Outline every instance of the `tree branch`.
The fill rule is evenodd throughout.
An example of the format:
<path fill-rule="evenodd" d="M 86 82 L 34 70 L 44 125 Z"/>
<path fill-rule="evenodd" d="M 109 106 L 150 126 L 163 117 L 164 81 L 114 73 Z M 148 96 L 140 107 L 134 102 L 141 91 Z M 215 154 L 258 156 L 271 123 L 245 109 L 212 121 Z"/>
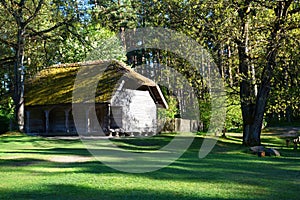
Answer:
<path fill-rule="evenodd" d="M 58 22 L 57 24 L 52 27 L 49 28 L 41 31 L 37 31 L 29 27 L 27 29 L 31 31 L 33 32 L 31 33 L 29 33 L 28 36 L 31 37 L 39 36 L 42 37 L 44 36 L 44 34 L 48 33 L 64 25 L 66 25 L 72 21 L 73 20 L 69 20 L 69 21 Z"/>
<path fill-rule="evenodd" d="M 262 6 L 269 9 L 274 9 L 274 7 L 270 5 L 267 5 L 267 2 L 264 0 L 260 1 L 262 0 L 253 0 L 253 2 L 257 3 Z"/>
<path fill-rule="evenodd" d="M 69 29 L 69 27 L 67 27 L 68 32 L 75 36 L 80 42 L 84 45 L 88 44 L 86 40 L 85 39 L 84 40 L 82 36 L 77 33 L 76 33 Z M 72 26 L 71 24 L 70 26 L 74 28 L 73 24 Z"/>
<path fill-rule="evenodd" d="M 9 14 L 13 15 L 15 18 L 15 14 L 12 8 L 8 6 L 6 1 L 4 0 L 0 0 L 1 3 L 5 9 L 5 10 L 9 12 Z"/>
<path fill-rule="evenodd" d="M 35 10 L 33 15 L 28 18 L 25 22 L 26 25 L 30 23 L 37 15 L 41 9 L 43 4 L 44 4 L 44 0 L 39 0 L 38 5 Z"/>
<path fill-rule="evenodd" d="M 288 30 L 300 29 L 300 24 L 292 24 L 291 26 L 287 27 L 287 31 Z"/>
<path fill-rule="evenodd" d="M 8 57 L 0 59 L 0 63 L 10 61 L 8 60 L 13 60 L 15 58 L 13 57 Z"/>
<path fill-rule="evenodd" d="M 7 63 L 13 63 L 14 61 L 14 57 L 8 57 L 0 59 L 0 63 L 2 64 Z"/>
<path fill-rule="evenodd" d="M 0 42 L 6 45 L 15 49 L 16 49 L 17 46 L 18 45 L 12 42 L 9 42 L 5 40 L 0 37 Z"/>
<path fill-rule="evenodd" d="M 291 15 L 295 14 L 300 13 L 300 7 L 298 8 L 296 8 L 290 11 L 289 10 L 289 15 Z"/>

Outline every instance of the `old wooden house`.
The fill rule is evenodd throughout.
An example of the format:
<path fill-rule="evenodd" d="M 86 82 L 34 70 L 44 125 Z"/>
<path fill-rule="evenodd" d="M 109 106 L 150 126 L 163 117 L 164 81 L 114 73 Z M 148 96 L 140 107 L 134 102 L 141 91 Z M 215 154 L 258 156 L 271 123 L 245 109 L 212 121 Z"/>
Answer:
<path fill-rule="evenodd" d="M 33 133 L 43 135 L 76 135 L 77 132 L 95 135 L 99 132 L 99 123 L 102 130 L 107 134 L 116 130 L 128 133 L 155 133 L 157 128 L 157 107 L 167 108 L 167 104 L 158 85 L 152 81 L 134 71 L 123 63 L 116 61 L 94 61 L 81 63 L 67 64 L 56 65 L 40 71 L 37 75 L 27 81 L 25 93 L 25 110 L 26 114 L 25 123 L 25 129 L 27 133 Z M 102 70 L 101 76 L 97 79 L 98 83 L 94 96 L 94 102 L 90 102 L 83 99 L 81 102 L 74 102 L 73 96 L 75 79 L 79 69 L 84 69 L 88 70 L 91 66 L 95 69 Z M 72 108 L 72 104 L 76 103 L 82 105 L 80 126 L 75 126 Z M 90 90 L 84 88 L 87 83 L 83 81 L 81 85 L 86 91 Z"/>

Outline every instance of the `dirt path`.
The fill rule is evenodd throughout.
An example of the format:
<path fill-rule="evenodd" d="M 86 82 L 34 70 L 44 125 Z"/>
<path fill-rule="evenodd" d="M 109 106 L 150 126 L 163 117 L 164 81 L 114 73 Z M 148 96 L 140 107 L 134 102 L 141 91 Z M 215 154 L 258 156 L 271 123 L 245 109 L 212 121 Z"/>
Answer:
<path fill-rule="evenodd" d="M 263 132 L 264 135 L 275 135 L 281 137 L 296 137 L 300 135 L 300 127 L 272 127 L 268 128 L 264 131 Z"/>
<path fill-rule="evenodd" d="M 92 161 L 94 158 L 92 156 L 88 157 L 84 156 L 67 155 L 65 156 L 53 156 L 47 159 L 48 160 L 52 162 L 65 163 L 83 162 Z"/>

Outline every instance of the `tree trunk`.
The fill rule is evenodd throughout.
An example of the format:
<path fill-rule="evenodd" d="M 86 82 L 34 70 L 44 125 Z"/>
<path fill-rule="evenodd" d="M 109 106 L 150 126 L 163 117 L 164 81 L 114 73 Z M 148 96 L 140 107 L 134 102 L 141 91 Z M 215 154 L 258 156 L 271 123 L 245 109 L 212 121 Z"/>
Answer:
<path fill-rule="evenodd" d="M 24 75 L 25 77 L 24 68 L 24 50 L 25 38 L 24 33 L 25 35 L 25 28 L 21 21 L 20 23 L 18 33 L 18 39 L 16 55 L 16 59 L 14 71 L 15 75 L 14 97 L 15 111 L 15 118 L 17 125 L 17 129 L 22 132 L 24 131 Z"/>
<path fill-rule="evenodd" d="M 261 77 L 261 81 L 256 99 L 255 104 L 251 106 L 245 105 L 242 104 L 242 111 L 244 124 L 243 137 L 243 144 L 249 146 L 260 145 L 260 137 L 265 109 L 267 101 L 270 91 L 271 84 L 271 80 L 273 76 L 273 72 L 276 65 L 276 59 L 280 42 L 282 39 L 281 34 L 283 30 L 283 25 L 287 17 L 288 9 L 293 1 L 289 0 L 290 1 L 278 1 L 276 6 L 274 9 L 276 15 L 276 19 L 274 22 L 273 29 L 269 38 L 267 47 L 266 64 L 263 70 Z M 241 97 L 247 97 L 244 95 L 242 95 L 243 91 L 247 95 L 243 89 L 247 91 L 247 87 L 243 87 L 243 81 L 241 85 Z M 243 48 L 239 48 L 239 53 L 242 57 L 238 58 L 243 60 Z M 240 64 L 240 69 L 243 68 Z"/>
<path fill-rule="evenodd" d="M 12 78 L 13 83 L 13 88 L 14 112 L 14 126 L 13 128 L 23 132 L 24 130 L 24 84 L 25 70 L 24 65 L 25 43 L 25 38 L 30 35 L 25 35 L 26 28 L 32 21 L 38 17 L 42 8 L 45 4 L 44 0 L 32 1 L 21 0 L 17 1 L 10 1 L 10 3 L 4 0 L 0 0 L 1 7 L 3 7 L 14 19 L 17 25 L 17 30 L 18 30 L 16 34 L 17 38 L 17 44 L 10 47 L 15 50 L 14 65 L 14 74 Z M 34 30 L 30 30 L 31 36 L 35 36 L 43 38 L 42 36 L 68 23 L 68 24 L 76 20 L 70 19 L 63 22 L 58 22 L 50 28 L 40 31 Z M 61 7 L 58 8 L 61 9 Z"/>
<path fill-rule="evenodd" d="M 233 77 L 232 73 L 233 75 L 232 69 L 231 54 L 231 48 L 229 44 L 228 49 L 228 58 L 229 62 L 228 69 L 228 74 L 230 83 L 230 87 L 233 87 L 234 83 Z"/>
<path fill-rule="evenodd" d="M 267 79 L 266 81 L 268 81 L 261 85 L 260 89 L 256 98 L 256 103 L 249 106 L 246 106 L 242 107 L 242 111 L 243 115 L 247 113 L 248 114 L 252 113 L 252 115 L 244 117 L 248 120 L 244 120 L 243 131 L 243 144 L 246 146 L 257 146 L 261 144 L 261 140 L 260 139 L 262 128 L 265 109 L 270 90 L 270 83 Z"/>
<path fill-rule="evenodd" d="M 249 13 L 250 6 L 250 2 L 248 0 L 243 7 L 243 11 L 238 14 L 240 18 L 242 23 L 242 27 L 241 31 L 242 37 L 240 40 L 237 40 L 239 60 L 239 70 L 242 79 L 240 83 L 240 96 L 242 113 L 243 123 L 243 144 L 247 146 L 251 146 L 260 145 L 260 136 L 262 125 L 265 107 L 266 102 L 266 98 L 265 87 L 261 87 L 259 92 L 256 96 L 254 88 L 253 79 L 251 74 L 252 70 L 251 65 L 249 59 L 249 25 L 247 13 Z"/>

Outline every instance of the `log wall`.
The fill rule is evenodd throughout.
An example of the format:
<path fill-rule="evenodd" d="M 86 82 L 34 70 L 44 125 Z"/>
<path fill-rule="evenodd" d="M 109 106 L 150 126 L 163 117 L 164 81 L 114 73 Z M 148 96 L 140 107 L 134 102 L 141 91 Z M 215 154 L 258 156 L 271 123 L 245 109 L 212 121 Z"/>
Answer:
<path fill-rule="evenodd" d="M 120 112 L 123 117 L 119 121 L 123 128 L 125 132 L 153 133 L 156 133 L 157 124 L 156 117 L 156 105 L 153 100 L 148 91 L 143 91 L 126 89 L 121 91 L 116 92 L 111 104 L 112 108 L 115 107 L 123 108 L 118 110 L 118 114 L 113 112 L 113 116 L 120 116 Z"/>

